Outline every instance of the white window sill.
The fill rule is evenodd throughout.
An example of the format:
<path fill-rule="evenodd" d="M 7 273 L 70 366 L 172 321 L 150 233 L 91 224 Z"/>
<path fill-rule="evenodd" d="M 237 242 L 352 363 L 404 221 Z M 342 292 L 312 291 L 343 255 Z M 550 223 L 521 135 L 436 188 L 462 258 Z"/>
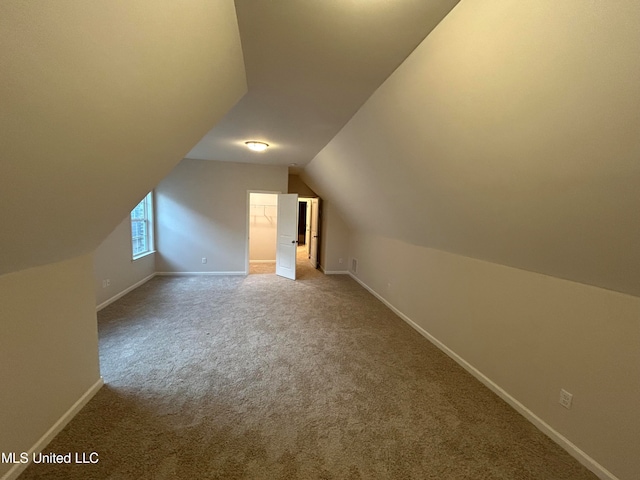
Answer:
<path fill-rule="evenodd" d="M 132 262 L 143 258 L 156 253 L 156 251 L 155 250 L 151 250 L 153 251 L 146 252 L 132 258 Z"/>

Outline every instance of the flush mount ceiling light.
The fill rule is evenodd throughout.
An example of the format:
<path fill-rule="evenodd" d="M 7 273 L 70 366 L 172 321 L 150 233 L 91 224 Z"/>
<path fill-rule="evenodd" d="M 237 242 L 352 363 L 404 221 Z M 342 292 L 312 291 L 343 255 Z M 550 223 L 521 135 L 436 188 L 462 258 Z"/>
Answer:
<path fill-rule="evenodd" d="M 249 149 L 253 150 L 254 151 L 263 151 L 267 149 L 269 145 L 266 143 L 258 141 L 246 141 L 245 143 Z"/>

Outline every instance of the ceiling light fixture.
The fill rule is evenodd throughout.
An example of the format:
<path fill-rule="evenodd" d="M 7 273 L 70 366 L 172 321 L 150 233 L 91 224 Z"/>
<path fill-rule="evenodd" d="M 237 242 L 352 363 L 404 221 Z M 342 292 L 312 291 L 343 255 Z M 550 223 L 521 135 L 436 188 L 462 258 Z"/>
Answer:
<path fill-rule="evenodd" d="M 266 143 L 258 141 L 247 141 L 245 143 L 249 149 L 253 150 L 254 151 L 263 151 L 267 149 L 269 145 Z"/>

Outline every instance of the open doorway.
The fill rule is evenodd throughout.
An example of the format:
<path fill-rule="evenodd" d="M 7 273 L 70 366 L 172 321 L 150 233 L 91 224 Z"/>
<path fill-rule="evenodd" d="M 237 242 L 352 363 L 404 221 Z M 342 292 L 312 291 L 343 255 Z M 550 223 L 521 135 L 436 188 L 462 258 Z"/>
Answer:
<path fill-rule="evenodd" d="M 251 274 L 267 274 L 274 273 L 280 276 L 294 280 L 296 279 L 298 226 L 298 194 L 278 194 L 270 192 L 254 192 L 248 191 L 248 232 L 246 273 Z"/>
<path fill-rule="evenodd" d="M 280 194 L 269 192 L 248 192 L 247 225 L 248 237 L 246 257 L 246 274 L 277 274 L 292 279 L 296 278 L 296 267 L 318 268 L 319 214 L 319 199 L 312 197 L 299 197 L 294 194 Z"/>
<path fill-rule="evenodd" d="M 302 245 L 306 254 L 306 258 L 313 268 L 317 268 L 319 259 L 319 231 L 320 199 L 317 197 L 299 197 L 299 241 L 298 245 Z M 302 244 L 300 241 L 302 238 Z"/>
<path fill-rule="evenodd" d="M 278 195 L 274 193 L 267 193 L 249 192 L 249 233 L 248 272 L 250 274 L 275 273 L 277 230 L 278 202 Z"/>
<path fill-rule="evenodd" d="M 298 211 L 298 245 L 299 247 L 307 245 L 307 237 L 306 232 L 308 213 L 309 206 L 307 200 L 303 198 L 299 198 Z"/>

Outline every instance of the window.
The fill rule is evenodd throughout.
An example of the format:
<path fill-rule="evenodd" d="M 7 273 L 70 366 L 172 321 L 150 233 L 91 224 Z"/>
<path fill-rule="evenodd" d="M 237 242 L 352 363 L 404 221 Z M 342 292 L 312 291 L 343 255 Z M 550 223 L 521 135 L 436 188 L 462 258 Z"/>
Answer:
<path fill-rule="evenodd" d="M 152 193 L 150 192 L 145 197 L 131 212 L 132 255 L 134 260 L 148 254 L 153 253 L 154 249 L 153 240 L 153 218 Z"/>

